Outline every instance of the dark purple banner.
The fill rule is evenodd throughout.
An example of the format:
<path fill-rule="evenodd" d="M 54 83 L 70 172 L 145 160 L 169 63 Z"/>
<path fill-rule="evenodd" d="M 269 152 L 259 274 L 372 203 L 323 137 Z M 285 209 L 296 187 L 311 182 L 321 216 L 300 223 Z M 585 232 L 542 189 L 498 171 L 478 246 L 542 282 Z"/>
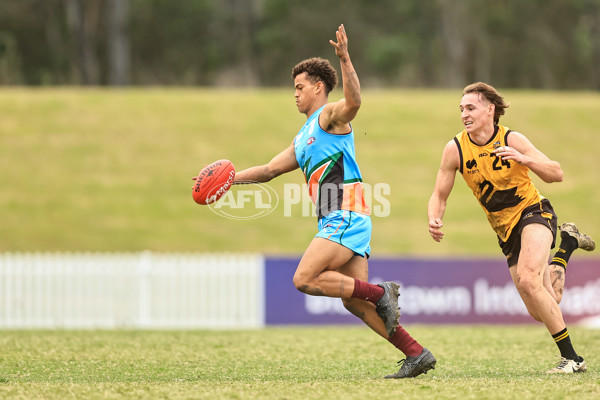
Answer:
<path fill-rule="evenodd" d="M 392 280 L 400 284 L 401 323 L 461 323 L 514 324 L 535 322 L 529 315 L 513 284 L 504 259 L 462 259 L 440 260 L 404 259 L 369 259 L 370 283 Z M 294 288 L 292 280 L 299 258 L 276 258 L 268 257 L 265 262 L 266 304 L 265 324 L 336 324 L 363 323 L 344 308 L 340 299 L 305 295 Z M 572 259 L 569 264 L 561 307 L 566 322 L 600 326 L 600 259 Z"/>

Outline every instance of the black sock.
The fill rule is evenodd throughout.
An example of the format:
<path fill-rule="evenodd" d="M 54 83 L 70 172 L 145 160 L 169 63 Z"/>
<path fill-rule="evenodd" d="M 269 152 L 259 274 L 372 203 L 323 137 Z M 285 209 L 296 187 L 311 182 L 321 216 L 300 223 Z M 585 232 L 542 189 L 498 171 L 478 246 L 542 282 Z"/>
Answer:
<path fill-rule="evenodd" d="M 557 333 L 552 335 L 560 351 L 562 357 L 567 359 L 579 361 L 579 358 L 572 345 L 569 334 L 567 328 L 566 328 L 561 331 Z"/>
<path fill-rule="evenodd" d="M 558 265 L 566 269 L 568 261 L 572 253 L 578 248 L 578 244 L 577 240 L 565 232 L 561 232 L 561 242 L 559 247 L 550 263 L 551 264 Z"/>

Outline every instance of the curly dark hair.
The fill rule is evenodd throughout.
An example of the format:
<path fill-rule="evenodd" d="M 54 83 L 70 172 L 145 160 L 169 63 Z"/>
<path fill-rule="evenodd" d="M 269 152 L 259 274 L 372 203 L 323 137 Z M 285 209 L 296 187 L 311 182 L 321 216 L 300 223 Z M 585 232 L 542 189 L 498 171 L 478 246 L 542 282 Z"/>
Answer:
<path fill-rule="evenodd" d="M 324 83 L 326 88 L 326 94 L 328 94 L 336 87 L 338 80 L 336 72 L 328 60 L 318 57 L 314 57 L 302 61 L 293 67 L 291 76 L 293 80 L 298 75 L 305 72 L 309 81 L 313 84 L 315 84 L 320 81 Z"/>
<path fill-rule="evenodd" d="M 501 116 L 505 115 L 505 109 L 509 107 L 509 104 L 504 101 L 504 99 L 497 91 L 494 87 L 488 84 L 481 82 L 477 82 L 469 85 L 465 87 L 463 91 L 463 95 L 471 93 L 478 93 L 482 95 L 490 102 L 495 105 L 494 124 L 497 125 Z"/>

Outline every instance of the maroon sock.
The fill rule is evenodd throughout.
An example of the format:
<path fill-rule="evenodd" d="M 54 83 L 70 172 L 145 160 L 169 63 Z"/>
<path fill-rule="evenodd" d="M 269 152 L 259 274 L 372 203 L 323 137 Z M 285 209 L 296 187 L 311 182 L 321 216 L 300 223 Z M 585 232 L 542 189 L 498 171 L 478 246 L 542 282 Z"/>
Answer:
<path fill-rule="evenodd" d="M 354 279 L 354 290 L 351 296 L 353 298 L 357 298 L 368 301 L 372 302 L 374 305 L 382 297 L 384 293 L 384 289 L 380 286 L 371 284 L 367 282 L 361 281 L 357 279 Z"/>
<path fill-rule="evenodd" d="M 415 357 L 421 354 L 423 347 L 413 338 L 410 335 L 401 325 L 398 325 L 395 332 L 388 340 L 391 343 L 408 357 Z"/>

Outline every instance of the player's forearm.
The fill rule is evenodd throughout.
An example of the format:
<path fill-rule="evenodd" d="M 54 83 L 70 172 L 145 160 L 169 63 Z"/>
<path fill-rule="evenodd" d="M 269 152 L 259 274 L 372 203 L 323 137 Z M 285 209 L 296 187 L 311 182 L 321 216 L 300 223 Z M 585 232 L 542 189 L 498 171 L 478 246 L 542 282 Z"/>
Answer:
<path fill-rule="evenodd" d="M 538 160 L 531 157 L 524 165 L 526 166 L 546 183 L 561 182 L 564 174 L 559 162 L 548 160 Z"/>
<path fill-rule="evenodd" d="M 344 96 L 346 101 L 346 105 L 357 109 L 361 106 L 360 84 L 359 79 L 348 54 L 345 55 L 340 58 Z"/>
<path fill-rule="evenodd" d="M 238 172 L 237 171 L 235 176 L 234 183 L 245 182 L 268 182 L 273 178 L 273 174 L 270 173 L 267 165 L 266 165 L 252 167 Z"/>
<path fill-rule="evenodd" d="M 431 197 L 428 203 L 427 213 L 428 215 L 428 220 L 431 221 L 437 219 L 442 219 L 444 215 L 446 207 L 446 201 L 442 201 L 442 199 L 434 194 Z"/>

